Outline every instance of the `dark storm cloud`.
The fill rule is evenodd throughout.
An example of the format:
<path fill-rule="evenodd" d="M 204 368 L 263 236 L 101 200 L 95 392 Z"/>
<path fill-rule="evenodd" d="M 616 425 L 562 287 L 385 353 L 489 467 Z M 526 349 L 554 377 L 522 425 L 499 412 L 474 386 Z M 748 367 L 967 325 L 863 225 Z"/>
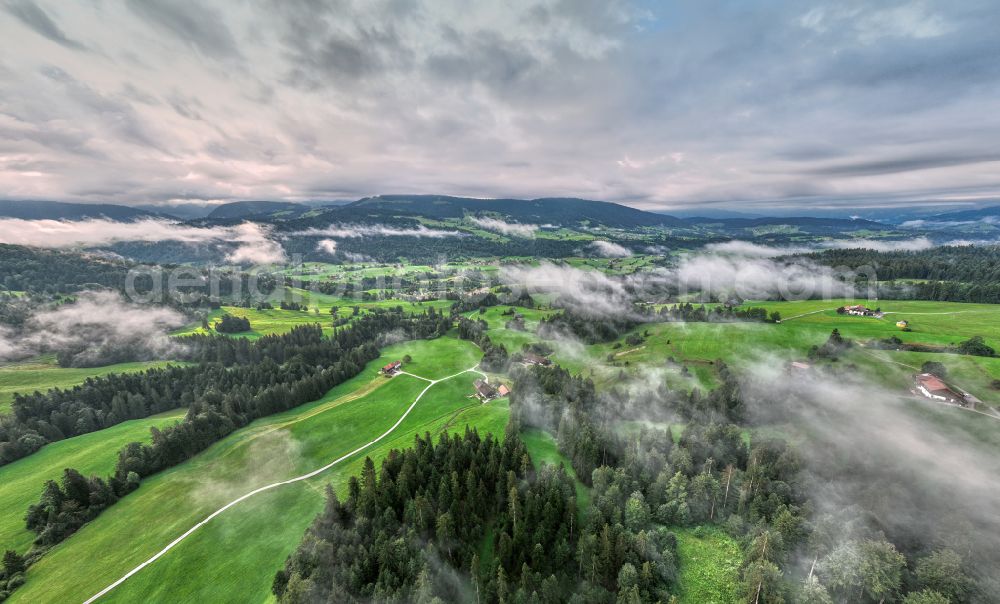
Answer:
<path fill-rule="evenodd" d="M 48 39 L 70 49 L 77 50 L 87 50 L 87 47 L 79 42 L 68 37 L 51 17 L 31 0 L 12 0 L 4 4 L 4 9 L 34 31 Z"/>
<path fill-rule="evenodd" d="M 705 203 L 878 204 L 1000 196 L 996 142 L 1000 136 L 1000 7 L 993 0 L 830 1 L 656 3 L 645 0 L 513 0 L 479 3 L 397 0 L 251 0 L 223 5 L 182 0 L 134 1 L 96 5 L 39 0 L 11 0 L 0 13 L 0 32 L 10 43 L 0 61 L 0 150 L 0 185 L 10 196 L 96 199 L 73 192 L 102 192 L 102 201 L 343 197 L 391 191 L 499 196 L 576 196 L 621 201 L 651 210 Z M 102 53 L 66 53 L 64 39 Z M 30 165 L 46 166 L 28 179 Z"/>

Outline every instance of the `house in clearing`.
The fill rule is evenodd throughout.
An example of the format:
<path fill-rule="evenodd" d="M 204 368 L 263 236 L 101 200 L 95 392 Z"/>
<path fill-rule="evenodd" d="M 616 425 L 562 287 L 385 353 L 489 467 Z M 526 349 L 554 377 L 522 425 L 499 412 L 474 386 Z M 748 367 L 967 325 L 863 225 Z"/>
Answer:
<path fill-rule="evenodd" d="M 551 365 L 552 361 L 549 359 L 540 355 L 530 352 L 525 352 L 523 356 L 523 360 L 525 364 L 530 365 L 535 365 L 546 366 Z"/>
<path fill-rule="evenodd" d="M 907 329 L 909 325 L 908 321 L 904 320 L 901 320 L 897 321 L 896 326 L 901 329 Z"/>
<path fill-rule="evenodd" d="M 841 307 L 836 310 L 840 314 L 846 314 L 854 316 L 860 316 L 881 318 L 884 314 L 876 310 L 870 309 L 863 305 L 859 304 L 857 305 L 853 305 Z"/>
<path fill-rule="evenodd" d="M 510 394 L 510 390 L 507 385 L 501 384 L 497 389 L 497 396 L 502 397 L 506 396 Z"/>
<path fill-rule="evenodd" d="M 938 377 L 929 373 L 916 374 L 914 378 L 916 392 L 929 399 L 950 404 L 965 406 L 969 404 L 965 397 L 951 389 Z"/>
<path fill-rule="evenodd" d="M 381 374 L 388 376 L 392 376 L 399 372 L 402 366 L 402 362 L 397 360 L 390 363 L 384 366 L 381 370 Z"/>
<path fill-rule="evenodd" d="M 475 396 L 483 402 L 486 402 L 497 396 L 497 389 L 496 389 L 484 379 L 479 379 L 474 382 L 474 387 L 476 391 Z"/>

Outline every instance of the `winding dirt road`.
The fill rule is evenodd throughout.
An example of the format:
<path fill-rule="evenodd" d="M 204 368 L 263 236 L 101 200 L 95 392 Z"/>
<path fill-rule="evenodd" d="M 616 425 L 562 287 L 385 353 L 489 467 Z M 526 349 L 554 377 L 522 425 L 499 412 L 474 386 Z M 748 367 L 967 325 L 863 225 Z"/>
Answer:
<path fill-rule="evenodd" d="M 411 404 L 392 427 L 373 440 L 340 457 L 324 466 L 305 474 L 286 480 L 266 485 L 249 492 L 231 501 L 212 513 L 189 529 L 151 557 L 85 601 L 84 604 L 90 604 L 110 592 L 147 566 L 154 562 L 214 518 L 237 504 L 258 494 L 282 486 L 298 482 L 312 478 L 328 470 L 338 464 L 377 443 L 393 432 L 407 417 L 427 391 L 435 385 L 463 374 L 472 372 L 485 375 L 477 369 L 478 365 L 449 376 L 434 380 L 403 371 L 399 373 L 429 382 L 427 386 L 420 392 Z"/>

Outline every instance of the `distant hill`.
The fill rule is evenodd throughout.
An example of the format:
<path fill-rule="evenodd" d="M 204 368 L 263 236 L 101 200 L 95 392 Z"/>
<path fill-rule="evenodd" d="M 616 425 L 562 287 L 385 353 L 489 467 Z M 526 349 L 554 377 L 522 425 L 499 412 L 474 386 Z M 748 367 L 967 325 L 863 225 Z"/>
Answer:
<path fill-rule="evenodd" d="M 0 200 L 0 217 L 15 218 L 34 220 L 48 219 L 61 220 L 76 220 L 104 218 L 119 221 L 133 221 L 148 218 L 168 218 L 168 215 L 122 205 L 104 204 L 89 204 L 48 201 L 16 201 Z"/>
<path fill-rule="evenodd" d="M 881 229 L 888 228 L 883 224 L 875 221 L 863 219 L 852 219 L 809 217 L 771 217 L 749 218 L 723 218 L 695 217 L 686 219 L 689 223 L 701 225 L 720 225 L 731 229 L 754 228 L 768 226 L 780 226 L 785 225 L 789 226 L 839 229 L 843 230 L 872 229 Z"/>
<path fill-rule="evenodd" d="M 589 224 L 620 228 L 651 226 L 661 226 L 688 227 L 687 223 L 675 217 L 648 212 L 613 203 L 573 198 L 544 198 L 528 200 L 516 199 L 482 199 L 429 195 L 383 195 L 362 199 L 343 207 L 348 210 L 362 209 L 404 212 L 434 218 L 460 218 L 466 214 L 496 213 L 523 223 L 569 225 Z"/>
<path fill-rule="evenodd" d="M 297 215 L 309 210 L 308 206 L 291 202 L 269 201 L 238 201 L 217 206 L 208 214 L 207 218 L 215 220 L 226 220 L 266 215 L 271 215 L 281 212 L 287 212 L 292 215 Z"/>
<path fill-rule="evenodd" d="M 944 213 L 929 216 L 926 220 L 938 222 L 952 222 L 979 221 L 990 218 L 1000 218 L 1000 206 L 992 206 L 984 208 Z"/>

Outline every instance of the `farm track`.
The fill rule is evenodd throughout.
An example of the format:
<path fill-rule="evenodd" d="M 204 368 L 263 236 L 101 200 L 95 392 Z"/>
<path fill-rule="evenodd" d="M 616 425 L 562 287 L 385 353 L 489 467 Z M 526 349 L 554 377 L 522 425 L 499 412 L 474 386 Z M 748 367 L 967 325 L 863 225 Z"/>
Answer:
<path fill-rule="evenodd" d="M 793 316 L 792 317 L 782 318 L 780 322 L 784 322 L 815 314 L 816 314 L 833 310 L 836 310 L 836 308 L 829 308 L 827 309 L 822 309 L 808 312 Z"/>
<path fill-rule="evenodd" d="M 434 380 L 403 371 L 399 373 L 428 382 L 427 386 L 421 391 L 392 427 L 373 440 L 340 457 L 324 466 L 305 474 L 296 477 L 266 485 L 253 490 L 231 501 L 209 515 L 203 520 L 196 524 L 151 557 L 134 568 L 117 580 L 86 600 L 83 604 L 91 604 L 110 592 L 147 566 L 151 564 L 164 555 L 200 528 L 230 508 L 258 494 L 278 487 L 303 481 L 314 477 L 361 452 L 382 440 L 398 428 L 425 394 L 435 385 L 470 372 L 485 376 L 485 374 L 477 369 L 478 365 L 446 377 Z"/>

